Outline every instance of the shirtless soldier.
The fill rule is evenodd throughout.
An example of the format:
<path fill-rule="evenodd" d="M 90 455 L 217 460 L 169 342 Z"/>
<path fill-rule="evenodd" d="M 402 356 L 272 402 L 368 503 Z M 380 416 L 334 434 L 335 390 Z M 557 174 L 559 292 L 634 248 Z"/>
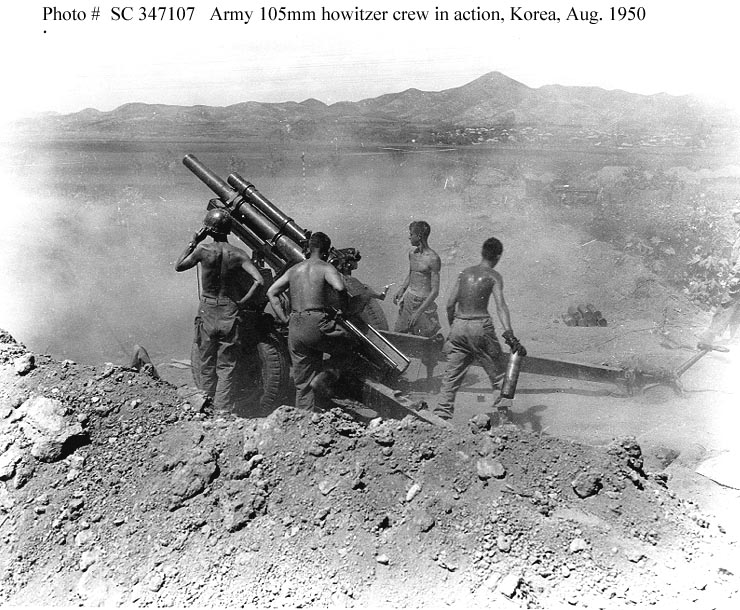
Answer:
<path fill-rule="evenodd" d="M 429 337 L 436 335 L 441 328 L 435 301 L 439 293 L 441 261 L 436 252 L 428 246 L 428 239 L 431 229 L 426 221 L 412 221 L 409 226 L 409 240 L 415 249 L 409 253 L 409 273 L 393 299 L 394 304 L 400 304 L 398 318 L 393 331 Z"/>
<path fill-rule="evenodd" d="M 447 367 L 444 374 L 438 406 L 435 413 L 444 419 L 452 419 L 455 398 L 470 365 L 477 362 L 484 368 L 494 389 L 499 374 L 504 372 L 505 366 L 501 347 L 488 311 L 489 299 L 493 296 L 499 318 L 504 329 L 502 335 L 512 352 L 519 352 L 523 357 L 527 352 L 513 334 L 508 307 L 504 298 L 502 276 L 494 269 L 503 253 L 502 243 L 497 238 L 490 238 L 482 245 L 482 259 L 478 265 L 464 269 L 458 277 L 446 307 L 447 316 L 451 329 L 444 347 L 447 358 Z M 494 404 L 499 407 L 499 415 L 503 423 L 509 420 L 508 411 L 499 398 Z"/>
<path fill-rule="evenodd" d="M 338 295 L 340 307 L 346 311 L 348 299 L 343 277 L 334 266 L 326 262 L 331 245 L 329 237 L 321 232 L 315 232 L 309 239 L 309 258 L 291 268 L 270 286 L 267 295 L 275 311 L 282 321 L 289 324 L 288 341 L 296 390 L 296 407 L 308 410 L 315 410 L 315 395 L 312 383 L 322 369 L 324 352 L 335 353 L 342 351 L 342 344 L 346 342 L 347 334 L 335 323 L 334 310 L 329 307 Z M 278 296 L 288 288 L 290 293 L 291 313 L 289 317 L 284 313 Z"/>
<path fill-rule="evenodd" d="M 215 412 L 222 413 L 231 412 L 236 404 L 235 387 L 239 358 L 245 351 L 245 341 L 254 342 L 256 358 L 256 334 L 254 326 L 258 317 L 247 312 L 257 288 L 263 284 L 263 278 L 245 251 L 228 243 L 227 236 L 230 231 L 231 221 L 228 212 L 222 209 L 210 209 L 204 220 L 204 227 L 194 235 L 193 239 L 175 263 L 175 271 L 182 272 L 200 264 L 202 273 L 199 310 L 195 320 L 194 348 L 200 358 L 200 369 L 193 372 L 201 390 L 212 399 Z M 243 269 L 254 280 L 244 296 L 239 294 L 239 276 Z M 214 239 L 212 243 L 201 243 L 208 234 Z"/>

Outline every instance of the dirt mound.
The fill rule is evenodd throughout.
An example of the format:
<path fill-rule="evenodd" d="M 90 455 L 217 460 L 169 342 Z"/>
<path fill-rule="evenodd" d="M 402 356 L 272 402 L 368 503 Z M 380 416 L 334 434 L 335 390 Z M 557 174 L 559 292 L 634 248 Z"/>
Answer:
<path fill-rule="evenodd" d="M 730 546 L 721 524 L 709 522 L 693 503 L 675 497 L 666 474 L 646 472 L 639 445 L 631 438 L 616 439 L 606 448 L 593 448 L 510 427 L 492 427 L 489 417 L 478 414 L 463 429 L 443 430 L 414 419 L 359 422 L 340 409 L 310 415 L 285 406 L 260 419 L 214 419 L 198 398 L 165 382 L 120 366 L 90 367 L 30 354 L 6 333 L 0 335 L 0 601 L 12 605 L 234 605 L 264 608 L 351 607 L 581 607 L 588 608 L 722 606 L 737 603 L 737 571 L 719 551 Z"/>

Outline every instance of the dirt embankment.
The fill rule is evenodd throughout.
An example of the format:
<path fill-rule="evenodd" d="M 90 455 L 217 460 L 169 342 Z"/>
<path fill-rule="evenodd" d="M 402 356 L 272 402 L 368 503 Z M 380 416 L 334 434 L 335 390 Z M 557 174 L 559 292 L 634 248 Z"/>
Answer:
<path fill-rule="evenodd" d="M 266 608 L 351 607 L 520 607 L 524 608 L 731 607 L 738 602 L 738 576 L 729 553 L 734 547 L 720 523 L 710 522 L 695 504 L 677 497 L 663 472 L 646 472 L 639 445 L 631 438 L 616 439 L 606 448 L 593 448 L 510 427 L 494 427 L 484 414 L 452 432 L 412 419 L 360 423 L 339 409 L 311 415 L 284 406 L 262 419 L 215 419 L 189 391 L 120 366 L 91 367 L 31 354 L 5 332 L 0 338 L 0 601 L 10 605 L 222 605 Z"/>

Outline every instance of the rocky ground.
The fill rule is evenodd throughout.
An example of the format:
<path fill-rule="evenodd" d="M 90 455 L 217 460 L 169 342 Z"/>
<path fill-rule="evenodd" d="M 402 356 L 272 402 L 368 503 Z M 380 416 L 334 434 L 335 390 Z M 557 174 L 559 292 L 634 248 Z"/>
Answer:
<path fill-rule="evenodd" d="M 739 589 L 736 540 L 725 525 L 704 512 L 701 505 L 674 492 L 668 469 L 676 455 L 669 451 L 644 455 L 633 437 L 616 438 L 604 447 L 592 447 L 514 426 L 497 427 L 481 412 L 447 431 L 416 419 L 360 422 L 339 408 L 319 414 L 305 414 L 284 406 L 263 419 L 216 418 L 187 384 L 177 386 L 118 365 L 88 366 L 31 353 L 4 331 L 0 337 L 0 601 L 9 606 L 51 605 L 226 606 L 269 608 L 351 607 L 560 608 L 736 608 Z"/>

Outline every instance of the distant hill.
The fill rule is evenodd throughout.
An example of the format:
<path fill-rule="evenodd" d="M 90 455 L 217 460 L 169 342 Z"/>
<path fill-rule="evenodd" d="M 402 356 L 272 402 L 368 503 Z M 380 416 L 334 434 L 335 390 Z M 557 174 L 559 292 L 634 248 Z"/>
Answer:
<path fill-rule="evenodd" d="M 498 72 L 492 72 L 462 86 L 440 91 L 405 90 L 355 102 L 340 102 L 329 105 L 313 98 L 301 102 L 265 103 L 248 101 L 224 107 L 129 103 L 108 112 L 88 108 L 76 113 L 61 115 L 48 113 L 16 123 L 13 130 L 18 136 L 57 139 L 158 139 L 181 140 L 262 138 L 275 136 L 300 141 L 332 141 L 358 138 L 364 142 L 413 141 L 420 139 L 434 144 L 437 133 L 472 128 L 520 129 L 525 127 L 556 131 L 591 130 L 613 132 L 643 131 L 692 135 L 717 129 L 736 129 L 740 123 L 737 117 L 726 109 L 711 106 L 692 96 L 640 95 L 619 90 L 551 85 L 533 89 Z"/>

